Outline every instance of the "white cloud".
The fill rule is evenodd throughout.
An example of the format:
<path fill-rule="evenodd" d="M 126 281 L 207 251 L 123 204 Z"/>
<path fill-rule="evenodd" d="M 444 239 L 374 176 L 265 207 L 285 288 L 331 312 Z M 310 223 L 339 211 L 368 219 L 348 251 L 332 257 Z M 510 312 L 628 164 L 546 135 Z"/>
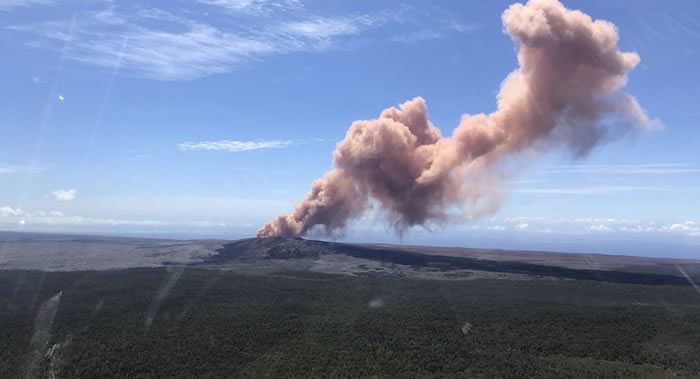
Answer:
<path fill-rule="evenodd" d="M 600 217 L 596 218 L 589 217 L 567 218 L 559 218 L 543 217 L 539 216 L 535 217 L 531 216 L 520 216 L 516 217 L 506 217 L 504 221 L 511 223 L 551 224 L 583 224 L 626 225 L 637 225 L 643 222 L 636 219 L 626 219 L 604 218 Z"/>
<path fill-rule="evenodd" d="M 44 217 L 28 219 L 26 222 L 29 224 L 50 225 L 100 225 L 117 226 L 124 225 L 147 226 L 160 226 L 164 224 L 157 220 L 135 220 L 107 218 L 92 218 L 77 216 L 64 216 L 62 217 Z"/>
<path fill-rule="evenodd" d="M 681 224 L 673 224 L 667 228 L 670 231 L 689 231 L 694 229 L 693 224 L 691 223 L 685 223 Z"/>
<path fill-rule="evenodd" d="M 496 231 L 503 231 L 508 230 L 508 228 L 504 226 L 500 225 L 496 225 L 492 226 L 489 226 L 488 225 L 487 230 Z"/>
<path fill-rule="evenodd" d="M 536 217 L 520 216 L 518 217 L 507 217 L 503 220 L 510 223 L 530 222 L 533 221 L 544 221 L 548 220 L 548 218 L 542 217 Z"/>
<path fill-rule="evenodd" d="M 655 222 L 632 219 L 598 218 L 585 217 L 575 218 L 555 218 L 519 216 L 521 217 L 509 217 L 504 219 L 505 222 L 516 224 L 514 227 L 522 230 L 521 225 L 528 225 L 531 227 L 527 230 L 537 230 L 548 233 L 553 231 L 571 233 L 586 232 L 611 233 L 615 232 L 622 233 L 674 233 L 680 235 L 693 237 L 700 236 L 700 224 L 693 221 L 688 221 L 664 225 L 660 225 Z"/>
<path fill-rule="evenodd" d="M 281 199 L 219 197 L 187 195 L 160 194 L 152 196 L 126 197 L 121 196 L 98 198 L 91 197 L 83 199 L 77 204 L 71 206 L 71 211 L 81 215 L 97 218 L 134 219 L 156 219 L 168 224 L 190 224 L 195 220 L 204 220 L 229 223 L 240 222 L 247 222 L 261 225 L 269 219 L 275 216 L 282 210 L 286 210 L 293 206 L 289 200 Z"/>
<path fill-rule="evenodd" d="M 611 230 L 611 228 L 603 224 L 594 224 L 596 225 L 591 225 L 587 228 L 589 231 L 600 232 L 610 232 Z"/>
<path fill-rule="evenodd" d="M 60 101 L 64 101 L 65 98 L 63 97 L 65 96 L 59 95 L 58 96 L 58 100 Z"/>
<path fill-rule="evenodd" d="M 38 211 L 30 213 L 18 208 L 13 208 L 3 205 L 0 209 L 0 225 L 15 225 L 17 224 L 29 226 L 125 226 L 123 225 L 156 227 L 163 226 L 174 226 L 211 227 L 227 227 L 230 225 L 224 222 L 206 221 L 164 222 L 159 220 L 149 219 L 132 219 L 108 217 L 87 217 L 76 215 L 66 215 L 62 212 L 58 211 Z"/>
<path fill-rule="evenodd" d="M 5 206 L 1 207 L 0 208 L 0 217 L 15 216 L 21 216 L 25 214 L 23 210 L 18 208 L 13 208 Z"/>
<path fill-rule="evenodd" d="M 290 146 L 294 142 L 287 140 L 255 141 L 245 141 L 224 140 L 220 141 L 190 142 L 182 143 L 178 145 L 181 150 L 186 151 L 208 150 L 213 151 L 220 151 L 237 152 L 254 150 L 267 149 L 284 148 Z"/>
<path fill-rule="evenodd" d="M 658 230 L 654 227 L 650 226 L 645 226 L 638 225 L 634 226 L 619 226 L 617 230 L 621 232 L 633 233 L 654 232 Z"/>
<path fill-rule="evenodd" d="M 61 201 L 71 201 L 75 199 L 77 194 L 77 190 L 73 189 L 66 190 L 62 189 L 59 189 L 53 192 L 52 193 L 52 194 L 56 200 Z"/>
<path fill-rule="evenodd" d="M 67 216 L 63 213 L 59 211 L 49 211 L 51 212 L 39 211 L 30 213 L 18 208 L 13 208 L 6 206 L 0 207 L 0 224 L 15 224 L 19 223 L 23 225 L 108 225 L 112 226 L 121 225 L 161 225 L 161 222 L 152 220 L 129 220 L 113 218 L 96 218 L 77 216 Z"/>
<path fill-rule="evenodd" d="M 520 230 L 524 230 L 528 228 L 529 226 L 529 224 L 525 223 L 520 223 L 516 225 L 516 229 Z"/>
<path fill-rule="evenodd" d="M 607 225 L 639 225 L 642 221 L 635 219 L 626 219 L 604 218 L 575 218 L 571 219 L 561 219 L 561 222 L 572 223 L 582 223 L 586 224 L 591 223 L 595 223 Z"/>
<path fill-rule="evenodd" d="M 54 5 L 56 0 L 0 0 L 0 11 L 5 11 L 14 8 L 20 7 L 24 7 L 38 5 Z"/>
<path fill-rule="evenodd" d="M 191 223 L 192 226 L 201 227 L 226 227 L 230 225 L 224 222 L 201 221 L 200 221 L 195 221 Z"/>
<path fill-rule="evenodd" d="M 682 223 L 677 223 L 669 225 L 663 226 L 660 228 L 662 231 L 674 233 L 680 233 L 689 235 L 694 236 L 700 236 L 700 224 L 692 221 L 687 221 Z"/>

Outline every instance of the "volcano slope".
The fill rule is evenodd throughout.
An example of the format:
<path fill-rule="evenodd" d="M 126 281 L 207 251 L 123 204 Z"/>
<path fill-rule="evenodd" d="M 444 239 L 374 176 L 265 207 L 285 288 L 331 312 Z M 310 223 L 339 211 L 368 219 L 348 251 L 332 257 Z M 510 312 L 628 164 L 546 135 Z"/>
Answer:
<path fill-rule="evenodd" d="M 516 279 L 562 279 L 593 280 L 619 283 L 692 285 L 700 273 L 700 263 L 694 260 L 647 258 L 609 255 L 556 253 L 529 251 L 517 251 L 372 244 L 349 244 L 300 239 L 268 238 L 251 238 L 224 244 L 217 254 L 209 256 L 195 265 L 210 268 L 226 268 L 243 272 L 262 273 L 284 270 L 308 270 L 316 272 L 362 276 L 415 276 L 423 278 L 444 279 L 503 278 Z"/>
<path fill-rule="evenodd" d="M 484 278 L 562 280 L 567 279 L 607 281 L 619 283 L 692 285 L 700 282 L 700 260 L 653 258 L 613 255 L 560 253 L 550 252 L 375 244 L 352 244 L 301 239 L 267 238 L 251 238 L 232 241 L 220 240 L 166 240 L 133 238 L 0 232 L 0 269 L 11 270 L 71 271 L 120 269 L 124 268 L 193 266 L 201 268 L 231 270 L 246 274 L 268 274 L 288 270 L 359 276 L 388 276 L 462 280 Z"/>

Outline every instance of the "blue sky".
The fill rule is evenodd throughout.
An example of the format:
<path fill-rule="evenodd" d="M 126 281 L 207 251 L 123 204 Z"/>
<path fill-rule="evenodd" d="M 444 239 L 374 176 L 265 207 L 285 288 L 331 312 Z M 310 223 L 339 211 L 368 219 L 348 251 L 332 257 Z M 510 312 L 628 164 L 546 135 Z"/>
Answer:
<path fill-rule="evenodd" d="M 308 190 L 311 182 L 332 167 L 332 151 L 353 120 L 376 118 L 383 109 L 420 95 L 426 99 L 433 124 L 449 135 L 463 113 L 493 112 L 500 83 L 518 65 L 511 40 L 502 30 L 500 15 L 511 1 L 442 1 L 438 2 L 282 0 L 218 0 L 131 2 L 64 0 L 7 0 L 0 2 L 0 78 L 3 84 L 0 100 L 0 229 L 13 230 L 221 237 L 230 238 L 253 236 L 257 228 L 279 213 L 289 212 Z M 651 117 L 661 119 L 665 130 L 631 135 L 602 144 L 581 161 L 557 150 L 522 166 L 509 185 L 502 209 L 476 222 L 415 228 L 400 236 L 385 228 L 381 213 L 353 222 L 343 239 L 432 244 L 600 252 L 700 258 L 700 124 L 700 2 L 676 1 L 660 6 L 655 0 L 630 3 L 601 1 L 564 1 L 566 6 L 618 25 L 621 50 L 639 53 L 642 62 L 630 75 L 626 91 L 635 96 Z"/>

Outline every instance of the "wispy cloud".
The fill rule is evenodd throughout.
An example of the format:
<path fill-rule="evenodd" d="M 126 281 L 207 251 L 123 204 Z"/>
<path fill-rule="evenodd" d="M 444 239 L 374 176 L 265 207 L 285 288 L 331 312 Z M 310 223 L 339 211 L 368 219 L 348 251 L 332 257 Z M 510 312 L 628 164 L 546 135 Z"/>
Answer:
<path fill-rule="evenodd" d="M 435 30 L 424 30 L 420 31 L 414 32 L 409 33 L 396 35 L 391 38 L 391 41 L 406 44 L 412 44 L 428 40 L 438 39 L 443 37 L 443 33 L 439 31 Z"/>
<path fill-rule="evenodd" d="M 256 56 L 279 52 L 278 47 L 272 41 L 252 38 L 223 31 L 209 25 L 188 20 L 163 12 L 147 12 L 133 18 L 143 22 L 144 19 L 157 17 L 162 21 L 178 25 L 177 31 L 169 31 L 152 29 L 132 21 L 126 22 L 117 31 L 113 31 L 113 25 L 93 19 L 74 26 L 67 22 L 49 22 L 10 27 L 15 30 L 33 33 L 50 41 L 66 42 L 65 57 L 70 59 L 111 69 L 119 62 L 120 69 L 132 75 L 161 80 L 170 80 L 193 79 L 204 75 L 228 72 L 238 65 Z"/>
<path fill-rule="evenodd" d="M 466 33 L 475 31 L 479 29 L 479 25 L 473 24 L 466 24 L 444 20 L 438 23 L 431 28 L 394 35 L 390 41 L 406 44 L 408 45 L 424 41 L 440 39 L 451 33 Z"/>
<path fill-rule="evenodd" d="M 55 0 L 2 0 L 0 3 L 0 11 L 5 11 L 14 8 L 31 6 L 36 5 L 51 5 L 55 4 Z"/>
<path fill-rule="evenodd" d="M 284 148 L 293 144 L 293 141 L 289 140 L 254 141 L 245 141 L 224 140 L 220 141 L 188 142 L 177 145 L 182 151 L 199 151 L 203 150 L 208 151 L 217 151 L 238 152 L 255 150 Z"/>
<path fill-rule="evenodd" d="M 230 72 L 243 65 L 273 55 L 324 50 L 339 44 L 342 38 L 359 34 L 367 30 L 381 26 L 389 21 L 388 17 L 361 14 L 338 17 L 326 17 L 311 15 L 305 12 L 277 17 L 271 21 L 262 22 L 258 11 L 246 17 L 245 21 L 218 25 L 157 9 L 142 9 L 132 14 L 121 14 L 112 8 L 97 12 L 84 12 L 74 19 L 10 26 L 5 28 L 38 36 L 44 42 L 37 44 L 58 50 L 65 48 L 65 58 L 111 69 L 120 61 L 120 70 L 130 75 L 162 80 L 186 80 L 208 75 Z M 232 9 L 254 9 L 290 3 L 281 1 L 212 1 L 206 3 Z"/>
<path fill-rule="evenodd" d="M 700 173 L 700 168 L 686 164 L 678 163 L 673 163 L 669 164 L 640 164 L 618 165 L 570 165 L 550 166 L 545 169 L 545 173 L 556 174 L 571 174 L 580 173 L 587 174 L 677 174 Z"/>
<path fill-rule="evenodd" d="M 452 22 L 447 24 L 448 28 L 461 33 L 473 32 L 481 28 L 481 25 L 472 23 L 466 23 Z"/>
<path fill-rule="evenodd" d="M 298 0 L 198 0 L 198 2 L 205 4 L 224 8 L 229 11 L 236 12 L 268 13 L 276 10 L 285 9 L 295 9 L 302 8 L 303 4 Z"/>
<path fill-rule="evenodd" d="M 75 199 L 77 194 L 77 190 L 73 189 L 69 189 L 67 190 L 63 189 L 59 189 L 57 190 L 52 192 L 52 194 L 56 200 L 61 201 L 71 201 Z"/>
<path fill-rule="evenodd" d="M 386 22 L 387 18 L 367 15 L 357 15 L 359 16 L 329 18 L 325 17 L 317 17 L 303 21 L 286 23 L 281 25 L 279 31 L 294 39 L 305 38 L 312 40 L 326 40 L 333 37 L 345 35 L 353 35 L 358 34 L 365 29 L 381 25 Z"/>
<path fill-rule="evenodd" d="M 29 165 L 0 165 L 0 174 L 4 174 L 27 173 L 34 173 L 39 172 L 44 170 L 44 167 Z"/>
<path fill-rule="evenodd" d="M 576 187 L 554 188 L 525 188 L 512 190 L 513 193 L 537 194 L 579 195 L 596 195 L 626 192 L 700 192 L 700 187 L 673 187 L 651 186 L 589 186 L 587 187 Z"/>
<path fill-rule="evenodd" d="M 272 56 L 304 52 L 317 52 L 354 45 L 352 38 L 359 38 L 362 34 L 392 24 L 407 30 L 408 38 L 424 38 L 428 36 L 424 31 L 410 37 L 411 27 L 438 31 L 429 38 L 438 38 L 449 33 L 461 33 L 472 30 L 472 26 L 441 19 L 425 21 L 425 17 L 415 17 L 418 11 L 404 7 L 367 13 L 347 13 L 341 16 L 319 14 L 308 9 L 299 0 L 199 0 L 197 12 L 187 9 L 173 8 L 169 11 L 152 8 L 127 7 L 118 2 L 110 2 L 100 10 L 88 10 L 75 12 L 74 18 L 6 26 L 6 29 L 24 33 L 31 38 L 25 43 L 29 46 L 60 51 L 64 58 L 112 70 L 118 64 L 120 74 L 166 81 L 195 79 L 207 75 L 227 73 Z"/>
<path fill-rule="evenodd" d="M 700 112 L 681 111 L 675 111 L 674 113 L 677 115 L 685 116 L 689 116 L 694 117 L 700 116 Z"/>

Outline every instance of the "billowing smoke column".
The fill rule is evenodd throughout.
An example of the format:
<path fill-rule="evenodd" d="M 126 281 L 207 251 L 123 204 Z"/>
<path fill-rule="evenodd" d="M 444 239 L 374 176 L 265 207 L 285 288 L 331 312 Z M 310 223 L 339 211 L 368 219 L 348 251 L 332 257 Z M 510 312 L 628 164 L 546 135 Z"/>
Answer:
<path fill-rule="evenodd" d="M 518 3 L 510 6 L 502 15 L 504 30 L 515 42 L 519 67 L 505 78 L 497 96 L 498 110 L 490 114 L 464 115 L 450 138 L 444 138 L 428 119 L 425 101 L 419 97 L 383 111 L 377 120 L 354 122 L 334 152 L 335 168 L 313 183 L 311 190 L 291 214 L 279 216 L 259 229 L 257 237 L 291 237 L 304 234 L 315 226 L 324 227 L 326 234 L 343 228 L 349 219 L 360 217 L 371 208 L 370 198 L 387 211 L 391 225 L 399 230 L 429 221 L 444 222 L 449 220 L 447 209 L 454 204 L 472 204 L 466 218 L 496 210 L 498 201 L 489 201 L 499 192 L 500 182 L 492 173 L 503 158 L 517 154 L 530 157 L 533 153 L 561 146 L 569 148 L 575 156 L 583 156 L 602 139 L 636 127 L 651 129 L 661 125 L 658 121 L 649 119 L 636 100 L 620 90 L 626 83 L 626 73 L 637 65 L 641 59 L 636 53 L 618 51 L 616 26 L 606 21 L 594 20 L 582 12 L 568 10 L 556 0 L 533 0 L 524 5 Z"/>

